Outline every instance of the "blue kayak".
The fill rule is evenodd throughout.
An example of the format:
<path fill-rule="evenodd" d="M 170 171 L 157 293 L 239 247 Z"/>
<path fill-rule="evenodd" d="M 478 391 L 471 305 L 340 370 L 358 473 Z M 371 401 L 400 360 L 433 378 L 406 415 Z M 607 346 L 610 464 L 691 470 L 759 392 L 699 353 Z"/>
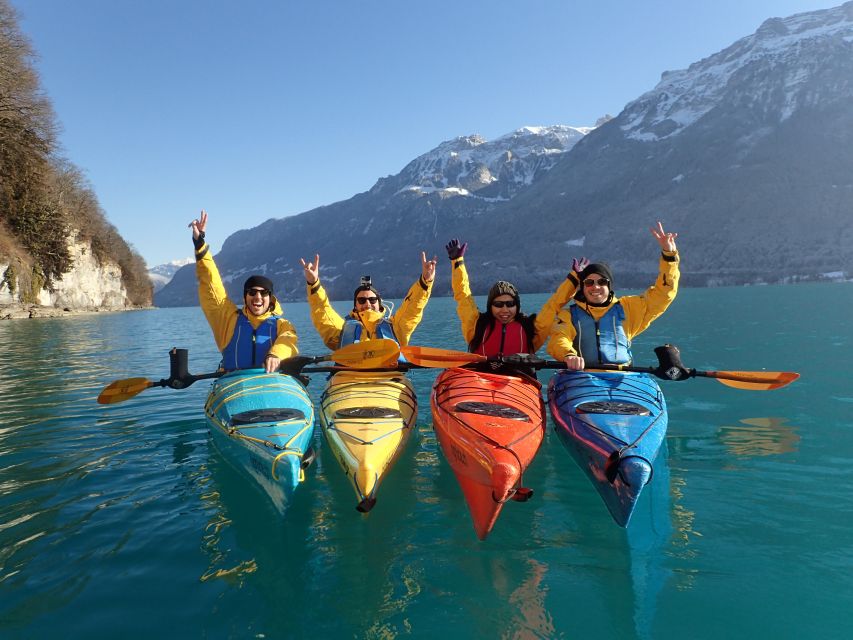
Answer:
<path fill-rule="evenodd" d="M 304 478 L 304 469 L 311 461 L 313 454 L 310 448 L 314 429 L 314 412 L 312 403 L 303 385 L 290 376 L 276 373 L 267 374 L 260 368 L 227 373 L 215 381 L 205 404 L 205 415 L 215 444 L 226 460 L 257 482 L 271 498 L 281 513 L 286 508 L 296 487 Z"/>
<path fill-rule="evenodd" d="M 617 524 L 627 526 L 643 487 L 652 479 L 654 463 L 665 437 L 668 419 L 665 400 L 656 380 L 644 373 L 561 371 L 550 382 L 548 392 L 549 404 L 557 433 L 564 445 L 595 486 Z"/>

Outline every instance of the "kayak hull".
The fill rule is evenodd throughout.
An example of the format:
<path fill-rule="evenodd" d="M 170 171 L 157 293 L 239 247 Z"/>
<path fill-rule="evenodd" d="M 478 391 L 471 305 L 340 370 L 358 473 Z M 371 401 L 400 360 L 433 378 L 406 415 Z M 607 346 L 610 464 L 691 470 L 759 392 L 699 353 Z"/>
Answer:
<path fill-rule="evenodd" d="M 417 417 L 417 398 L 410 380 L 399 372 L 375 372 L 341 371 L 330 378 L 320 399 L 320 423 L 328 445 L 350 481 L 358 501 L 356 508 L 362 512 L 367 512 L 375 506 L 378 488 L 404 450 Z"/>
<path fill-rule="evenodd" d="M 583 371 L 562 371 L 553 377 L 548 388 L 549 405 L 555 424 L 555 430 L 562 443 L 596 488 L 616 523 L 623 527 L 627 526 L 644 486 L 652 479 L 654 463 L 665 437 L 668 419 L 666 405 L 662 392 L 654 379 L 644 373 L 591 373 Z"/>
<path fill-rule="evenodd" d="M 433 422 L 439 444 L 458 481 L 471 514 L 476 534 L 482 541 L 488 536 L 507 501 L 511 499 L 522 501 L 531 496 L 530 490 L 521 486 L 523 473 L 539 450 L 545 433 L 545 412 L 539 383 L 532 378 L 484 373 L 469 369 L 453 368 L 442 372 L 435 381 L 431 398 Z"/>
<path fill-rule="evenodd" d="M 314 412 L 312 403 L 304 387 L 292 377 L 279 374 L 266 374 L 261 368 L 228 373 L 215 381 L 205 403 L 205 416 L 215 445 L 226 460 L 258 484 L 270 497 L 278 509 L 283 512 L 291 500 L 294 490 L 304 480 L 304 469 L 314 457 L 310 449 L 314 426 Z"/>

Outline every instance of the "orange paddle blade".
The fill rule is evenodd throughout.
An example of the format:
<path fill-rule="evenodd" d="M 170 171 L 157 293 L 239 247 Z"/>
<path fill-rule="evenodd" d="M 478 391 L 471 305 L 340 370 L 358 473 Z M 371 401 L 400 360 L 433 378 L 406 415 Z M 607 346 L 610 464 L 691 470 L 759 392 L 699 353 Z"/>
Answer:
<path fill-rule="evenodd" d="M 325 359 L 333 361 L 348 367 L 361 369 L 372 368 L 378 368 L 395 362 L 400 354 L 400 349 L 397 343 L 389 339 L 380 339 L 378 340 L 369 340 L 348 345 L 329 354 Z"/>
<path fill-rule="evenodd" d="M 401 349 L 401 352 L 408 361 L 418 366 L 436 368 L 449 368 L 487 361 L 487 357 L 482 355 L 467 352 L 443 349 L 417 346 L 406 346 Z"/>
<path fill-rule="evenodd" d="M 794 372 L 737 371 L 708 371 L 700 372 L 696 371 L 696 375 L 714 378 L 723 384 L 736 388 L 751 390 L 770 390 L 784 387 L 799 378 L 799 374 Z"/>
<path fill-rule="evenodd" d="M 105 387 L 96 400 L 100 404 L 111 404 L 121 402 L 133 397 L 148 388 L 155 384 L 146 378 L 131 378 L 129 379 L 117 380 Z"/>

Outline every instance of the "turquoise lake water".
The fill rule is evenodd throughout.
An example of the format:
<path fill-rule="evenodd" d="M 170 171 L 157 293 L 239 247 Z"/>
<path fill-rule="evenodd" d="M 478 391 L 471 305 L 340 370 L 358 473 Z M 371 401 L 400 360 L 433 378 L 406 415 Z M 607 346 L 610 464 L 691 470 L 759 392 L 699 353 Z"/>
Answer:
<path fill-rule="evenodd" d="M 668 341 L 679 346 L 686 366 L 705 370 L 798 370 L 801 379 L 780 391 L 743 391 L 706 379 L 661 383 L 669 406 L 667 449 L 627 531 L 616 526 L 595 491 L 550 430 L 524 480 L 536 493 L 528 503 L 508 503 L 487 541 L 477 541 L 463 498 L 432 431 L 428 397 L 435 370 L 412 372 L 420 400 L 418 432 L 382 486 L 375 509 L 367 515 L 356 512 L 354 493 L 317 432 L 319 455 L 283 518 L 263 493 L 227 464 L 210 442 L 201 409 L 210 383 L 202 381 L 185 390 L 151 389 L 124 403 L 101 407 L 94 399 L 114 379 L 141 376 L 157 380 L 168 375 L 168 349 L 188 347 L 192 373 L 214 371 L 219 359 L 199 308 L 0 322 L 0 638 L 428 638 L 849 638 L 853 625 L 853 359 L 853 283 L 683 290 L 667 314 L 634 342 L 636 364 L 655 365 L 653 347 Z M 412 343 L 464 350 L 452 299 L 433 299 Z M 325 353 L 302 303 L 284 306 L 297 328 L 303 353 Z M 528 312 L 545 301 L 543 295 L 523 296 Z M 324 380 L 315 374 L 308 389 L 317 400 Z"/>

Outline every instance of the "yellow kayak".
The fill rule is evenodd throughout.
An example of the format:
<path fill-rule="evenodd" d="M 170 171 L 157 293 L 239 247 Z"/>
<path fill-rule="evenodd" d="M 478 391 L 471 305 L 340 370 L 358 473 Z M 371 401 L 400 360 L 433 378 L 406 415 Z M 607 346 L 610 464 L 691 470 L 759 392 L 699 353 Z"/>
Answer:
<path fill-rule="evenodd" d="M 417 398 L 411 382 L 400 372 L 373 372 L 343 371 L 335 374 L 328 382 L 320 400 L 320 414 L 322 430 L 331 449 L 353 485 L 359 502 L 356 508 L 362 512 L 367 512 L 374 506 L 379 485 L 405 447 L 417 417 Z"/>

